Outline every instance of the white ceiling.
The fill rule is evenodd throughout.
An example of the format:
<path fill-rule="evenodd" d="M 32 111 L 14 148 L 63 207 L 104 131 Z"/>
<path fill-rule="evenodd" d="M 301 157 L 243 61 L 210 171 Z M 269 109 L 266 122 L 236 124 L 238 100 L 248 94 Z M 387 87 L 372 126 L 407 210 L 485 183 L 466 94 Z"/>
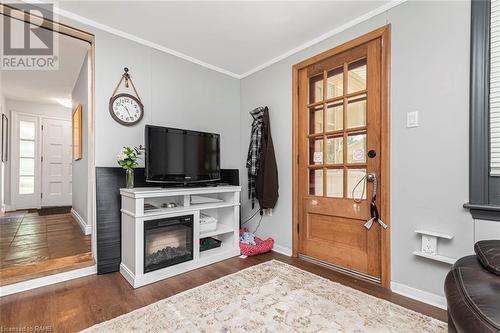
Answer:
<path fill-rule="evenodd" d="M 1 76 L 3 93 L 6 98 L 33 102 L 50 103 L 52 104 L 57 103 L 57 99 L 71 99 L 72 91 L 82 66 L 85 57 L 90 47 L 88 43 L 79 40 L 65 35 L 58 35 L 58 52 L 59 66 L 57 70 L 3 70 Z"/>
<path fill-rule="evenodd" d="M 67 12 L 140 38 L 178 52 L 229 72 L 237 77 L 242 76 L 260 66 L 316 38 L 376 9 L 389 4 L 389 0 L 375 1 L 297 1 L 289 2 L 283 1 L 269 2 L 257 1 L 209 2 L 162 1 L 60 1 L 61 15 Z"/>

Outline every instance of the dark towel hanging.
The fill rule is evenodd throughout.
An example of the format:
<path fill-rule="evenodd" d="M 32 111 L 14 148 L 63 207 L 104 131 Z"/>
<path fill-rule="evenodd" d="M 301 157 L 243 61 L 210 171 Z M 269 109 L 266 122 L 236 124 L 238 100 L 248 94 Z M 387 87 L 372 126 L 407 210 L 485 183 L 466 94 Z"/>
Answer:
<path fill-rule="evenodd" d="M 271 131 L 268 107 L 265 107 L 263 117 L 261 147 L 259 168 L 256 180 L 256 195 L 261 209 L 267 209 L 274 208 L 279 196 L 278 171 Z"/>

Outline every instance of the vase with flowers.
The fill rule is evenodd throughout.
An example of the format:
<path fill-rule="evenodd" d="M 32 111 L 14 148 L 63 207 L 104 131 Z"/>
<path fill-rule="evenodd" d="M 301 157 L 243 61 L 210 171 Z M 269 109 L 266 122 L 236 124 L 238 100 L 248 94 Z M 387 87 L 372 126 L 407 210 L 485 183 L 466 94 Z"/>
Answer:
<path fill-rule="evenodd" d="M 144 148 L 141 144 L 137 147 L 123 147 L 119 153 L 116 158 L 118 163 L 122 168 L 126 170 L 126 188 L 134 188 L 134 170 L 138 165 L 138 161 L 144 152 Z"/>

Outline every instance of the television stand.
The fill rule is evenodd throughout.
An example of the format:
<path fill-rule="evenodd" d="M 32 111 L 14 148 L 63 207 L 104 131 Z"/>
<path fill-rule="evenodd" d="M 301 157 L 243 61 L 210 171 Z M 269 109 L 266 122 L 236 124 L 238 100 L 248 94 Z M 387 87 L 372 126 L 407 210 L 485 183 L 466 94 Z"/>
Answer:
<path fill-rule="evenodd" d="M 120 190 L 122 206 L 121 211 L 121 257 L 120 272 L 131 285 L 136 288 L 182 273 L 236 256 L 240 255 L 239 241 L 240 196 L 241 186 L 210 186 L 208 187 L 140 188 Z M 200 225 L 200 219 L 202 215 L 217 221 L 210 229 Z M 218 246 L 206 250 L 200 249 L 200 239 L 209 239 Z M 147 264 L 154 260 L 153 271 Z M 158 256 L 163 260 L 162 255 L 168 263 L 159 262 Z M 165 237 L 161 230 L 162 226 L 165 230 Z M 151 228 L 156 228 L 154 232 L 150 232 Z"/>
<path fill-rule="evenodd" d="M 185 183 L 175 183 L 165 184 L 161 185 L 161 188 L 167 189 L 174 188 L 197 188 L 212 187 L 217 186 L 218 183 L 214 182 L 208 183 L 210 182 L 204 183 L 196 183 L 189 182 Z"/>

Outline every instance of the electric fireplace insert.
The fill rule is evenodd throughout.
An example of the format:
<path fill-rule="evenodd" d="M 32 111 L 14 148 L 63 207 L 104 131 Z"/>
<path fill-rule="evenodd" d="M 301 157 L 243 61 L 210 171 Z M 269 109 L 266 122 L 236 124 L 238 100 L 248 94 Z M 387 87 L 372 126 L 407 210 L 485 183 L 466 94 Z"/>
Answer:
<path fill-rule="evenodd" d="M 144 273 L 150 272 L 156 270 L 191 260 L 193 260 L 193 225 L 194 215 L 181 216 L 148 221 L 144 221 Z"/>

